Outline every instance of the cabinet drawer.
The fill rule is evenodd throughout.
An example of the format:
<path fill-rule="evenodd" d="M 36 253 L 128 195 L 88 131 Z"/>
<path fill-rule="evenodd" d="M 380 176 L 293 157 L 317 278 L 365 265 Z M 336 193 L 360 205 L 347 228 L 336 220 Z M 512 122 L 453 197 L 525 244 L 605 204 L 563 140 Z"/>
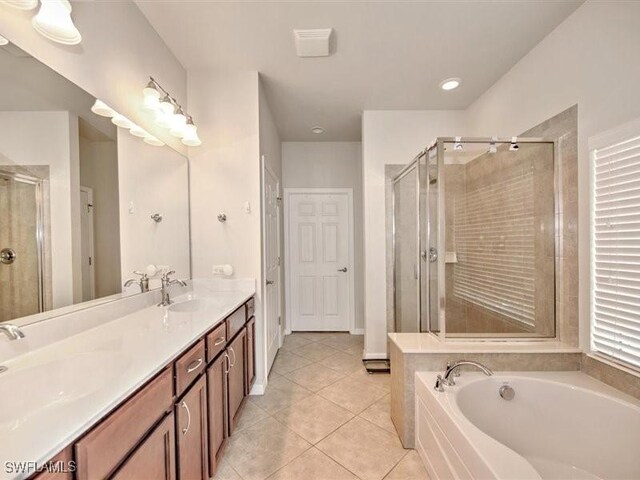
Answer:
<path fill-rule="evenodd" d="M 167 368 L 96 427 L 92 430 L 76 444 L 77 480 L 99 479 L 106 478 L 125 458 L 151 428 L 166 412 L 172 410 L 173 396 L 173 389 L 172 368 Z"/>
<path fill-rule="evenodd" d="M 227 340 L 226 333 L 226 322 L 223 322 L 206 336 L 207 356 L 207 361 L 210 362 L 221 352 L 225 349 Z"/>
<path fill-rule="evenodd" d="M 255 298 L 250 298 L 245 305 L 246 307 L 246 318 L 251 318 L 255 313 Z"/>
<path fill-rule="evenodd" d="M 227 331 L 227 339 L 229 340 L 233 338 L 235 334 L 243 328 L 247 318 L 246 315 L 246 309 L 244 305 L 233 313 L 226 319 Z"/>
<path fill-rule="evenodd" d="M 206 368 L 205 355 L 205 341 L 201 339 L 175 362 L 176 388 L 176 396 L 180 396 L 187 388 Z"/>

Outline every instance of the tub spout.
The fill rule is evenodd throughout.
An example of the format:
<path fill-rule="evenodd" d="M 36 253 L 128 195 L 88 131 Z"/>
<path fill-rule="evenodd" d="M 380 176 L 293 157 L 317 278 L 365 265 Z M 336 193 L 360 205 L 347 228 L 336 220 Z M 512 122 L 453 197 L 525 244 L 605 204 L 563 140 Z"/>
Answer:
<path fill-rule="evenodd" d="M 462 360 L 456 362 L 452 365 L 448 366 L 443 377 L 443 383 L 449 386 L 455 385 L 454 377 L 459 367 L 464 366 L 472 366 L 477 368 L 483 372 L 486 376 L 491 376 L 493 373 L 489 368 L 477 362 L 471 361 Z"/>

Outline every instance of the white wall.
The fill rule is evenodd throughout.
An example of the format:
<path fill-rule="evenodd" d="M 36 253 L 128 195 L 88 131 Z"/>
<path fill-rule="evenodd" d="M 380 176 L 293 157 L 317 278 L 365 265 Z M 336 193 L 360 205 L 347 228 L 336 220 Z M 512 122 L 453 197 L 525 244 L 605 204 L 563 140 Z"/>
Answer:
<path fill-rule="evenodd" d="M 141 110 L 142 95 L 141 91 L 151 74 L 185 106 L 187 102 L 186 72 L 134 3 L 130 0 L 115 1 L 73 1 L 73 20 L 83 37 L 81 45 L 65 46 L 49 41 L 35 31 L 29 23 L 36 11 L 22 11 L 0 4 L 0 31 L 3 36 L 94 96 L 102 100 L 149 131 L 181 151 L 186 153 L 186 148 L 165 130 L 154 125 L 150 114 Z"/>
<path fill-rule="evenodd" d="M 188 159 L 170 148 L 150 146 L 120 127 L 117 138 L 119 199 L 121 275 L 122 281 L 135 276 L 131 273 L 135 270 L 143 270 L 149 264 L 168 266 L 176 272 L 175 277 L 181 279 L 190 278 L 189 259 L 189 206 Z M 158 224 L 150 218 L 153 213 L 160 213 L 164 218 Z M 159 287 L 159 278 L 154 278 L 150 283 L 151 288 Z"/>
<path fill-rule="evenodd" d="M 467 134 L 464 111 L 365 111 L 363 115 L 362 171 L 364 207 L 364 271 L 365 289 L 364 294 L 365 358 L 383 358 L 387 356 L 386 299 L 386 251 L 385 164 L 405 164 L 409 162 L 438 136 L 458 136 Z"/>
<path fill-rule="evenodd" d="M 259 80 L 257 72 L 237 72 L 189 71 L 188 85 L 192 114 L 197 118 L 198 131 L 203 142 L 202 146 L 190 150 L 191 176 L 191 207 L 193 274 L 195 278 L 212 276 L 212 266 L 218 264 L 231 264 L 234 268 L 234 276 L 238 278 L 255 278 L 257 283 L 256 304 L 256 352 L 257 360 L 256 385 L 263 385 L 265 380 L 265 357 L 261 286 L 263 282 L 261 252 L 259 103 Z M 222 224 L 216 219 L 217 213 L 225 213 L 228 220 Z M 245 202 L 251 205 L 251 213 L 245 213 Z"/>
<path fill-rule="evenodd" d="M 363 275 L 364 265 L 363 236 L 362 179 L 362 154 L 360 142 L 282 142 L 282 163 L 284 188 L 353 188 L 354 216 L 354 257 L 355 299 L 355 325 L 357 330 L 364 330 L 364 279 Z"/>
<path fill-rule="evenodd" d="M 77 119 L 67 112 L 0 112 L 0 155 L 10 160 L 9 165 L 49 165 L 50 185 L 51 252 L 52 295 L 53 309 L 74 303 L 74 284 L 79 285 L 81 294 L 81 271 L 79 267 L 80 246 L 74 251 L 75 242 L 79 242 L 80 235 L 79 198 L 79 176 L 78 153 L 71 150 L 77 147 L 78 138 Z M 73 257 L 78 257 L 77 266 Z M 78 212 L 77 216 L 72 215 L 74 211 Z"/>
<path fill-rule="evenodd" d="M 581 347 L 589 348 L 589 159 L 587 141 L 589 137 L 640 116 L 640 63 L 637 59 L 640 51 L 640 2 L 603 2 L 589 1 L 578 9 L 519 62 L 483 95 L 469 107 L 467 114 L 473 135 L 509 135 L 526 130 L 573 105 L 578 104 L 579 241 L 580 301 L 580 331 Z"/>

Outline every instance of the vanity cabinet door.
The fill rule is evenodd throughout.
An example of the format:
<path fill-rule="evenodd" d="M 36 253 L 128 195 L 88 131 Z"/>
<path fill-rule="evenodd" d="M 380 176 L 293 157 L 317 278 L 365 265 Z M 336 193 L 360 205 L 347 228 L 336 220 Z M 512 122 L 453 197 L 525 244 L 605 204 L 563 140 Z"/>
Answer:
<path fill-rule="evenodd" d="M 246 340 L 247 338 L 245 351 L 246 353 L 246 382 L 245 394 L 248 395 L 255 381 L 255 319 L 253 316 L 247 324 L 246 329 L 247 333 Z"/>
<path fill-rule="evenodd" d="M 175 432 L 174 423 L 174 416 L 171 412 L 138 447 L 111 479 L 118 480 L 138 480 L 143 479 L 176 480 Z"/>
<path fill-rule="evenodd" d="M 208 480 L 208 447 L 207 443 L 208 429 L 206 376 L 201 376 L 199 380 L 191 387 L 180 401 L 175 406 L 177 440 L 178 480 Z"/>
<path fill-rule="evenodd" d="M 228 378 L 229 434 L 231 435 L 236 425 L 245 396 L 245 369 L 246 347 L 246 328 L 244 327 L 231 343 L 227 349 L 230 360 Z"/>
<path fill-rule="evenodd" d="M 208 411 L 209 419 L 209 476 L 214 477 L 226 443 L 228 428 L 227 387 L 227 373 L 229 362 L 226 353 L 219 355 L 207 370 Z"/>

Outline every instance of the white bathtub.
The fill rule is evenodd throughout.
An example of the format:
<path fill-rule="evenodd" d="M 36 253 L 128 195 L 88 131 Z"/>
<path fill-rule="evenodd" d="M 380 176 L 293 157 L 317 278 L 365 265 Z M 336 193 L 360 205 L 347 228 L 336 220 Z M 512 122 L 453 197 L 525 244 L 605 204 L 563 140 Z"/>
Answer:
<path fill-rule="evenodd" d="M 490 478 L 523 480 L 527 479 L 590 480 L 595 479 L 640 480 L 640 403 L 580 372 L 537 372 L 497 373 L 490 377 L 474 372 L 463 372 L 456 380 L 457 385 L 438 392 L 433 389 L 437 372 L 418 372 L 416 376 L 416 446 L 432 479 L 458 478 L 479 479 Z M 508 401 L 500 398 L 499 387 L 508 383 L 515 391 L 515 399 Z"/>

